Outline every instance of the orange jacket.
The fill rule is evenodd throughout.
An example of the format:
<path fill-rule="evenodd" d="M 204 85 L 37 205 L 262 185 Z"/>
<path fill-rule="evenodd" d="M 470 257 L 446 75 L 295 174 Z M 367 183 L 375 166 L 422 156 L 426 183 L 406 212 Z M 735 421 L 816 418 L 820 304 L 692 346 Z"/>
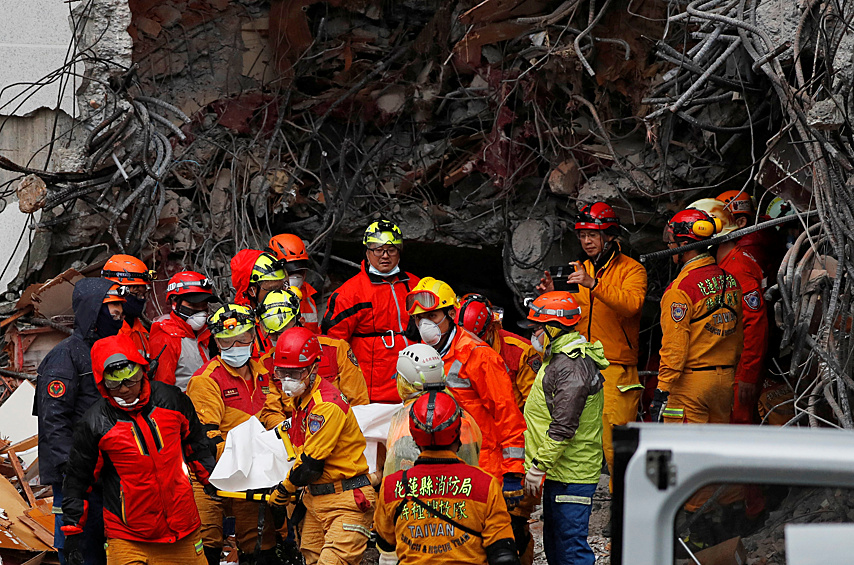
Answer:
<path fill-rule="evenodd" d="M 401 565 L 441 563 L 451 565 L 487 565 L 487 548 L 499 542 L 506 544 L 514 539 L 510 520 L 499 481 L 476 467 L 465 464 L 452 451 L 427 451 L 420 456 L 413 467 L 405 471 L 410 493 L 460 525 L 480 533 L 482 539 L 458 529 L 452 524 L 427 512 L 415 502 L 405 497 L 403 478 L 404 470 L 385 477 L 379 494 L 374 523 L 378 536 L 377 545 L 386 552 L 395 549 Z"/>
<path fill-rule="evenodd" d="M 671 385 L 680 376 L 684 368 L 697 369 L 721 366 L 736 367 L 743 343 L 742 294 L 735 277 L 722 270 L 708 254 L 704 253 L 686 263 L 675 279 L 664 292 L 661 303 L 662 346 L 660 352 L 660 365 L 657 388 L 668 392 Z"/>
<path fill-rule="evenodd" d="M 134 322 L 132 326 L 128 324 L 127 320 L 124 321 L 118 333 L 121 335 L 127 335 L 132 339 L 138 350 L 144 357 L 148 358 L 150 352 L 149 349 L 149 332 L 142 323 L 138 317 Z"/>
<path fill-rule="evenodd" d="M 744 348 L 735 373 L 736 381 L 757 384 L 762 377 L 764 357 L 768 347 L 768 316 L 764 299 L 763 272 L 756 260 L 742 248 L 737 246 L 719 263 L 720 267 L 735 277 L 742 291 L 743 297 L 743 326 Z"/>
<path fill-rule="evenodd" d="M 318 370 L 318 376 L 335 386 L 345 397 L 351 406 L 369 404 L 368 393 L 364 378 L 353 353 L 349 346 L 345 341 L 325 336 L 318 336 L 322 349 L 322 353 Z M 293 413 L 293 399 L 282 394 L 277 386 L 272 384 L 259 418 L 261 422 L 267 429 L 271 429 Z M 260 360 L 272 375 L 273 369 L 273 350 L 272 348 Z"/>
<path fill-rule="evenodd" d="M 523 416 L 514 398 L 512 384 L 502 359 L 490 346 L 463 328 L 456 326 L 454 336 L 443 357 L 446 376 L 446 386 L 463 409 L 474 418 L 483 435 L 483 443 L 479 462 L 482 469 L 496 477 L 501 477 L 506 473 L 524 473 L 524 434 L 526 426 Z"/>
<path fill-rule="evenodd" d="M 578 331 L 591 342 L 600 341 L 603 345 L 606 359 L 612 364 L 636 366 L 638 362 L 639 333 L 641 313 L 647 290 L 647 274 L 642 265 L 633 259 L 621 253 L 617 243 L 615 251 L 602 267 L 595 269 L 592 260 L 585 260 L 582 264 L 587 273 L 598 281 L 593 291 L 579 284 L 579 292 L 573 295 L 581 309 L 581 319 L 577 327 Z"/>
<path fill-rule="evenodd" d="M 160 317 L 152 324 L 150 335 L 150 346 L 152 360 L 156 358 L 158 362 L 154 379 L 171 385 L 175 385 L 185 392 L 189 380 L 209 359 L 209 343 L 211 336 L 210 331 L 206 328 L 197 336 L 191 327 L 175 313 L 171 312 Z"/>
<path fill-rule="evenodd" d="M 320 323 L 321 320 L 317 306 L 313 298 L 314 295 L 318 294 L 318 291 L 311 286 L 308 282 L 304 282 L 300 290 L 303 295 L 300 305 L 300 319 L 302 326 L 307 328 L 316 334 L 321 334 Z"/>
<path fill-rule="evenodd" d="M 253 415 L 259 415 L 270 390 L 269 375 L 263 364 L 254 359 L 249 360 L 251 379 L 245 380 L 232 368 L 222 363 L 218 355 L 212 359 L 191 378 L 187 387 L 186 393 L 193 402 L 200 421 L 205 428 L 208 436 L 217 446 L 217 460 L 222 452 L 227 432 L 247 420 Z"/>
<path fill-rule="evenodd" d="M 369 473 L 365 453 L 366 442 L 352 409 L 336 388 L 323 379 L 317 379 L 311 391 L 295 401 L 295 408 L 290 426 L 285 427 L 297 454 L 297 460 L 283 482 L 291 492 L 295 492 L 297 486 L 335 482 Z M 305 480 L 307 468 L 302 468 L 309 460 L 324 461 L 322 474 L 316 480 Z"/>
<path fill-rule="evenodd" d="M 396 387 L 395 376 L 398 353 L 411 343 L 404 335 L 410 322 L 405 306 L 405 295 L 421 280 L 410 273 L 403 272 L 386 278 L 367 273 L 364 260 L 361 271 L 338 288 L 330 297 L 322 324 L 323 334 L 349 342 L 362 370 L 367 383 L 371 403 L 400 403 Z"/>
<path fill-rule="evenodd" d="M 515 399 L 518 406 L 522 410 L 533 385 L 537 373 L 542 364 L 542 359 L 533 347 L 529 340 L 500 328 L 497 338 L 493 340 L 492 348 L 501 355 L 511 379 Z"/>

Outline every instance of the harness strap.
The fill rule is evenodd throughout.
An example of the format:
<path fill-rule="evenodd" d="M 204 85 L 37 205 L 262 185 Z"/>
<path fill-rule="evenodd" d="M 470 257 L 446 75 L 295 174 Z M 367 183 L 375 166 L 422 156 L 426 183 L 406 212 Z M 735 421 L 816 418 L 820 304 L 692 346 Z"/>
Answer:
<path fill-rule="evenodd" d="M 483 540 L 483 535 L 476 531 L 461 524 L 450 517 L 440 512 L 414 495 L 410 494 L 407 476 L 407 470 L 403 470 L 402 478 L 405 496 L 395 509 L 393 520 L 395 526 L 403 510 L 404 505 L 410 501 L 421 507 L 433 516 L 442 520 L 460 530 Z"/>

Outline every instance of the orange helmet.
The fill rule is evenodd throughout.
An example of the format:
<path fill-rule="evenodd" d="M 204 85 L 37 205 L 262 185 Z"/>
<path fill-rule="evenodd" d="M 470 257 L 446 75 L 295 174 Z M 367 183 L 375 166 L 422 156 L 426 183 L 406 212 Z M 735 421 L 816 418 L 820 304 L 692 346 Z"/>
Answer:
<path fill-rule="evenodd" d="M 276 258 L 285 262 L 289 271 L 309 268 L 309 257 L 303 240 L 294 234 L 280 234 L 271 238 L 268 244 L 268 249 Z"/>
<path fill-rule="evenodd" d="M 527 320 L 536 324 L 552 325 L 557 324 L 563 327 L 573 327 L 581 320 L 581 310 L 572 293 L 565 291 L 553 291 L 545 293 L 534 299 L 526 299 L 525 304 L 529 309 Z"/>
<path fill-rule="evenodd" d="M 102 302 L 103 304 L 114 303 L 125 303 L 127 300 L 123 297 L 128 293 L 127 289 L 122 286 L 118 285 L 113 285 L 108 290 Z"/>
<path fill-rule="evenodd" d="M 755 208 L 752 197 L 742 190 L 731 190 L 720 194 L 716 198 L 724 203 L 726 208 L 734 215 L 743 214 L 752 216 L 755 212 Z"/>
<path fill-rule="evenodd" d="M 101 271 L 101 277 L 119 284 L 127 286 L 132 285 L 147 285 L 156 278 L 154 271 L 149 270 L 141 260 L 133 256 L 121 254 L 111 256 Z"/>

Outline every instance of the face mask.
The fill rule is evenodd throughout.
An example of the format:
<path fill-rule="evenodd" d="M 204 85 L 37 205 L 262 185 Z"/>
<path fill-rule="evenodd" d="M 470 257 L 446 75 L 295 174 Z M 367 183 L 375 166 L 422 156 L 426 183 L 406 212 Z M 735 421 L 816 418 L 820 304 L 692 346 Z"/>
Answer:
<path fill-rule="evenodd" d="M 531 339 L 532 346 L 535 350 L 542 355 L 547 356 L 550 354 L 551 348 L 551 340 L 546 331 L 544 331 L 538 336 L 532 336 L 532 341 Z M 547 341 L 547 345 L 543 343 Z"/>
<path fill-rule="evenodd" d="M 123 320 L 121 319 L 115 321 L 110 313 L 107 304 L 102 304 L 96 320 L 96 335 L 101 338 L 117 335 L 122 326 Z"/>
<path fill-rule="evenodd" d="M 299 396 L 304 393 L 307 387 L 307 384 L 305 380 L 300 380 L 284 379 L 279 381 L 280 390 L 288 397 L 294 397 Z"/>
<path fill-rule="evenodd" d="M 132 294 L 128 294 L 125 296 L 126 302 L 123 306 L 124 313 L 127 318 L 136 319 L 142 314 L 147 300 L 139 298 Z"/>
<path fill-rule="evenodd" d="M 389 277 L 397 274 L 401 271 L 399 265 L 396 265 L 392 270 L 387 273 L 383 273 L 381 272 L 371 265 L 369 265 L 368 272 L 371 274 L 385 278 L 385 277 Z"/>
<path fill-rule="evenodd" d="M 427 345 L 434 346 L 439 343 L 443 335 L 438 324 L 428 319 L 424 318 L 419 321 L 418 326 L 419 333 L 422 339 Z"/>
<path fill-rule="evenodd" d="M 305 276 L 300 273 L 289 275 L 289 286 L 293 286 L 299 288 L 301 288 L 305 280 Z"/>
<path fill-rule="evenodd" d="M 200 331 L 201 329 L 205 327 L 207 320 L 207 315 L 204 311 L 196 313 L 186 319 L 187 324 L 196 332 Z"/>
<path fill-rule="evenodd" d="M 230 348 L 221 352 L 221 360 L 231 367 L 236 368 L 244 366 L 249 361 L 251 354 L 252 348 L 251 344 L 246 346 L 233 346 Z"/>
<path fill-rule="evenodd" d="M 129 403 L 123 400 L 122 398 L 118 397 L 113 397 L 113 398 L 119 406 L 124 407 L 131 407 L 135 405 L 140 401 L 139 397 L 132 402 Z"/>

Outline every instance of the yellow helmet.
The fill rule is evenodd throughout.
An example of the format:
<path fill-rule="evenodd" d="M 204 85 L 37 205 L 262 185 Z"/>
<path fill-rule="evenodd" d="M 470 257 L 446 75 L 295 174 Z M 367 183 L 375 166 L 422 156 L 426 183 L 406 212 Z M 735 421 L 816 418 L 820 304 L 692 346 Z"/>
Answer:
<path fill-rule="evenodd" d="M 286 279 L 288 274 L 283 261 L 277 259 L 273 256 L 266 252 L 260 254 L 254 265 L 250 275 L 250 283 L 257 283 L 263 281 L 277 281 Z"/>
<path fill-rule="evenodd" d="M 391 244 L 397 246 L 402 245 L 403 241 L 402 233 L 399 227 L 391 221 L 381 219 L 370 224 L 366 230 L 363 240 L 363 244 L 370 248 L 378 247 L 387 244 Z"/>
<path fill-rule="evenodd" d="M 432 311 L 449 307 L 459 308 L 459 303 L 456 294 L 448 284 L 432 277 L 426 277 L 421 279 L 417 285 L 406 295 L 406 307 L 409 314 L 412 315 Z"/>
<path fill-rule="evenodd" d="M 293 291 L 295 287 L 291 287 L 283 291 L 274 291 L 267 294 L 262 303 L 257 309 L 258 316 L 261 324 L 265 331 L 272 333 L 277 333 L 283 331 L 288 324 L 300 315 L 300 306 L 301 296 Z"/>
<path fill-rule="evenodd" d="M 255 324 L 255 317 L 249 308 L 245 306 L 234 304 L 226 304 L 217 310 L 208 320 L 207 324 L 212 335 L 217 338 L 228 338 L 237 336 L 253 329 Z"/>
<path fill-rule="evenodd" d="M 701 210 L 707 213 L 714 218 L 718 218 L 721 221 L 722 227 L 715 235 L 725 235 L 737 229 L 737 225 L 734 216 L 723 201 L 713 198 L 704 198 L 691 203 L 687 208 Z"/>

